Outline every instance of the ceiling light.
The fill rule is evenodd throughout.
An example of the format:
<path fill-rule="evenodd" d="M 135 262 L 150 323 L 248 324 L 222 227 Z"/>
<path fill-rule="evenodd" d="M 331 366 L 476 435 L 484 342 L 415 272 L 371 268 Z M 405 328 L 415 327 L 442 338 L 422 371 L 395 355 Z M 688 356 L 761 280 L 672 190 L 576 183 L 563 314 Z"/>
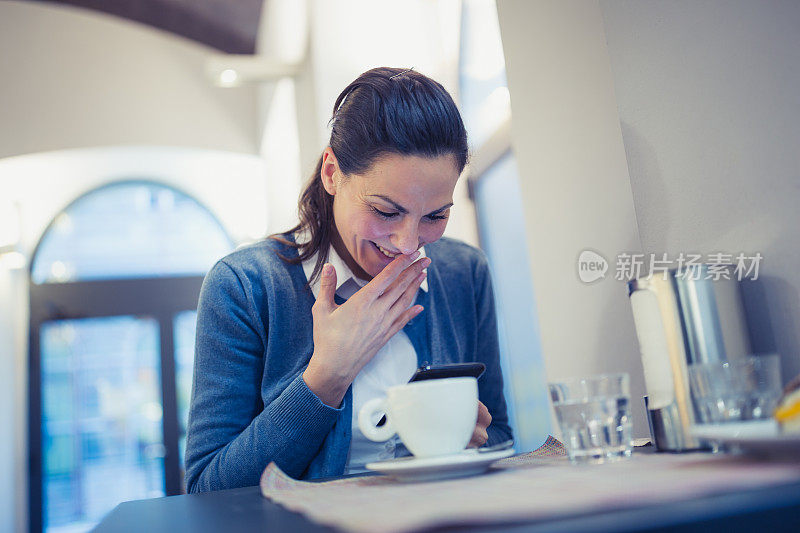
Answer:
<path fill-rule="evenodd" d="M 224 87 L 232 87 L 236 85 L 238 80 L 239 76 L 236 70 L 232 69 L 225 69 L 220 73 L 219 78 L 220 85 Z"/>

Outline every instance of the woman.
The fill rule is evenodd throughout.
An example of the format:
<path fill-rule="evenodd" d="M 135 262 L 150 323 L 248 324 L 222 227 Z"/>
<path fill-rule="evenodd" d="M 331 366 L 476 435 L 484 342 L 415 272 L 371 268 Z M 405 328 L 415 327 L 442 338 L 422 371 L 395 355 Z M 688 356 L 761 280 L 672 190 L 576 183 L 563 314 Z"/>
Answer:
<path fill-rule="evenodd" d="M 362 74 L 341 93 L 335 102 L 330 141 L 299 201 L 300 224 L 287 233 L 239 250 L 220 260 L 207 275 L 199 300 L 194 380 L 186 452 L 186 482 L 189 493 L 257 484 L 262 471 L 272 460 L 290 476 L 308 479 L 361 471 L 366 463 L 406 454 L 397 437 L 385 444 L 368 441 L 357 427 L 359 406 L 372 397 L 383 396 L 388 386 L 407 382 L 418 365 L 481 361 L 487 369 L 479 381 L 479 417 L 470 445 L 492 444 L 511 438 L 502 391 L 493 295 L 484 254 L 465 244 L 443 237 L 456 182 L 466 163 L 468 152 L 465 129 L 455 104 L 442 85 L 412 70 L 376 68 Z"/>

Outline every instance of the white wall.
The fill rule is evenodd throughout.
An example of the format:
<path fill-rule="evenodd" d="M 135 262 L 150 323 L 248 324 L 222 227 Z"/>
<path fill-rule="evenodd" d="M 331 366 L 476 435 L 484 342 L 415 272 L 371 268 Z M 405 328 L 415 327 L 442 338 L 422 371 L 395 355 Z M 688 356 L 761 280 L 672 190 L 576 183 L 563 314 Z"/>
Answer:
<path fill-rule="evenodd" d="M 27 457 L 25 453 L 27 438 L 27 372 L 24 364 L 27 342 L 25 334 L 28 302 L 24 270 L 10 269 L 0 259 L 0 473 L 0 532 L 24 531 L 27 523 L 27 500 L 24 492 L 27 488 Z"/>
<path fill-rule="evenodd" d="M 632 376 L 634 434 L 642 437 L 649 433 L 642 402 L 644 391 L 643 373 L 625 284 L 613 279 L 613 263 L 605 279 L 587 286 L 577 277 L 577 257 L 587 247 L 597 251 L 611 262 L 618 253 L 640 251 L 640 245 L 600 8 L 597 1 L 573 0 L 498 0 L 498 9 L 513 112 L 512 143 L 518 162 L 526 220 L 527 242 L 538 309 L 545 367 L 549 380 L 623 370 Z"/>
<path fill-rule="evenodd" d="M 34 2 L 0 1 L 0 115 L 3 125 L 0 129 L 0 157 L 66 148 L 134 144 L 192 146 L 257 154 L 256 95 L 253 87 L 228 90 L 214 87 L 204 76 L 205 60 L 213 51 L 209 48 L 146 26 L 84 9 Z"/>
<path fill-rule="evenodd" d="M 645 252 L 666 252 L 673 256 L 681 252 L 761 252 L 764 257 L 758 282 L 746 285 L 745 299 L 755 351 L 779 351 L 785 381 L 800 372 L 800 270 L 800 241 L 797 234 L 800 223 L 800 97 L 800 3 L 787 1 L 713 0 L 701 1 L 601 0 L 608 45 L 642 245 Z"/>
<path fill-rule="evenodd" d="M 549 378 L 625 369 L 632 374 L 636 434 L 648 434 L 638 397 L 645 391 L 630 310 L 622 283 L 607 279 L 586 287 L 575 278 L 575 257 L 582 248 L 594 248 L 611 261 L 620 252 L 669 253 L 762 252 L 761 280 L 746 287 L 744 296 L 754 350 L 781 352 L 785 381 L 800 371 L 800 342 L 796 333 L 800 320 L 800 246 L 794 233 L 800 222 L 797 204 L 800 199 L 800 99 L 796 98 L 800 79 L 800 7 L 797 3 L 707 0 L 703 2 L 498 0 L 514 118 L 513 139 L 521 170 L 534 283 L 537 295 L 545 361 Z"/>

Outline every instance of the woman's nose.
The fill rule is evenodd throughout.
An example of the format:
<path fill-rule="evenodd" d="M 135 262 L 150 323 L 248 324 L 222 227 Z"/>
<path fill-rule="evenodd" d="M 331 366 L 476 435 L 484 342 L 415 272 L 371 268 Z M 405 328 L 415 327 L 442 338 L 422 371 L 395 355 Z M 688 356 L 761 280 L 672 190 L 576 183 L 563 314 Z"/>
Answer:
<path fill-rule="evenodd" d="M 397 229 L 391 238 L 393 246 L 399 251 L 404 254 L 409 254 L 418 249 L 419 245 L 418 225 L 412 222 L 407 222 Z"/>

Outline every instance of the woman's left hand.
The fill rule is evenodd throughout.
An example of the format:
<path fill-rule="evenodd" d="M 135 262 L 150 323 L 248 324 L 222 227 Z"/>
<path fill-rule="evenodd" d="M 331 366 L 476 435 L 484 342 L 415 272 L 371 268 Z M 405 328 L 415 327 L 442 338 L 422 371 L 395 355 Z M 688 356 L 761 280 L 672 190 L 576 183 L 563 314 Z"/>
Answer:
<path fill-rule="evenodd" d="M 478 415 L 477 422 L 470 441 L 467 447 L 479 447 L 483 445 L 487 442 L 488 438 L 487 428 L 491 423 L 492 417 L 487 408 L 480 400 L 478 403 Z"/>

